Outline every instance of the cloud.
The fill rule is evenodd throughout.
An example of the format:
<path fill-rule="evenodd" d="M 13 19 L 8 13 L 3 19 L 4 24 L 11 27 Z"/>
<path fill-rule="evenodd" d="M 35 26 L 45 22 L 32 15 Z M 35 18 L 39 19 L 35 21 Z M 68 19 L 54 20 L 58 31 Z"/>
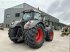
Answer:
<path fill-rule="evenodd" d="M 70 0 L 56 0 L 56 1 L 52 3 L 52 4 L 48 9 L 48 13 L 58 18 L 59 20 L 60 18 L 60 22 L 62 22 L 66 24 L 69 24 L 70 22 Z"/>
<path fill-rule="evenodd" d="M 28 0 L 30 1 L 26 0 L 18 0 L 20 1 L 16 0 L 0 0 L 0 22 L 1 24 L 4 20 L 4 10 L 11 7 L 24 3 L 30 4 L 31 5 L 37 8 L 39 7 L 42 11 L 46 11 L 46 10 L 54 0 L 48 0 L 50 1 L 46 0 Z"/>
<path fill-rule="evenodd" d="M 70 0 L 18 0 L 20 1 L 16 0 L 0 0 L 0 22 L 3 22 L 4 20 L 4 9 L 6 9 L 20 4 L 25 3 L 29 4 L 35 7 L 36 8 L 38 8 L 39 6 L 40 10 L 41 10 L 49 14 L 50 14 L 55 17 L 61 20 L 59 21 L 67 24 L 69 24 L 70 22 L 70 14 L 69 16 L 70 12 L 69 13 L 70 9 Z"/>
<path fill-rule="evenodd" d="M 48 9 L 48 13 L 52 13 L 63 12 L 70 9 L 69 5 L 70 7 L 70 0 L 56 0 L 56 1 L 52 3 L 52 4 Z"/>

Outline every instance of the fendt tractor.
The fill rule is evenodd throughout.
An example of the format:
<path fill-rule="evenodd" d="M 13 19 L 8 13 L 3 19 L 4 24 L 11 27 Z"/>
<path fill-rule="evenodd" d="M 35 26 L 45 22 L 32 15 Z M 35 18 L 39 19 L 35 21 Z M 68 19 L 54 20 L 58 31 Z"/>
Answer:
<path fill-rule="evenodd" d="M 22 12 L 23 15 L 21 20 L 12 22 L 11 24 L 8 32 L 10 40 L 14 42 L 15 43 L 20 43 L 24 42 L 26 44 L 30 47 L 36 49 L 40 48 L 43 44 L 45 39 L 47 41 L 52 41 L 53 40 L 53 36 L 54 32 L 53 34 L 53 29 L 46 24 L 47 23 L 46 20 L 46 15 L 45 15 L 38 11 L 32 10 L 26 10 Z"/>

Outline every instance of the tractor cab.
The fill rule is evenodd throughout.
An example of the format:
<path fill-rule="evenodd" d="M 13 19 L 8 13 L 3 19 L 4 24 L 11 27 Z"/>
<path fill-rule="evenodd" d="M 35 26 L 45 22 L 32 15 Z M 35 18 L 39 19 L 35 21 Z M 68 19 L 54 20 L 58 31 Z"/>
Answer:
<path fill-rule="evenodd" d="M 41 20 L 42 18 L 41 17 L 41 13 L 37 11 L 31 10 L 25 10 L 27 11 L 23 11 L 23 15 L 22 19 L 25 21 L 34 20 Z"/>

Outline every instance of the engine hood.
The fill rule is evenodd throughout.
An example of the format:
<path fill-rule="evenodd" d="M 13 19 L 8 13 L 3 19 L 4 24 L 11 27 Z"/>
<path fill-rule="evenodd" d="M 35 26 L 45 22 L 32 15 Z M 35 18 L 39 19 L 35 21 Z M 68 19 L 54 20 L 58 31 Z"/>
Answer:
<path fill-rule="evenodd" d="M 25 23 L 27 24 L 24 25 L 24 29 L 29 29 L 34 27 L 37 23 L 42 22 L 39 20 L 31 20 Z"/>

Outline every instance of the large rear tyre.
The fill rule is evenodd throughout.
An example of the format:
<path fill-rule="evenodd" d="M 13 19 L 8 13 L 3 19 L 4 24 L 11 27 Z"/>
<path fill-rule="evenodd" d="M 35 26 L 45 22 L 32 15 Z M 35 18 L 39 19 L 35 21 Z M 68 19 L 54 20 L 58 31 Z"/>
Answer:
<path fill-rule="evenodd" d="M 36 49 L 40 48 L 43 44 L 44 42 L 44 38 L 45 40 L 44 35 L 44 28 L 42 24 L 37 24 L 34 28 L 27 30 L 27 32 L 25 34 L 25 43 L 30 47 Z"/>
<path fill-rule="evenodd" d="M 17 34 L 19 30 L 18 29 L 20 28 L 10 28 L 9 30 L 9 34 L 8 32 L 10 40 L 14 42 L 15 43 L 21 43 L 24 42 L 20 40 L 19 42 L 19 36 L 18 38 Z M 18 33 L 21 34 L 21 33 L 22 32 Z"/>
<path fill-rule="evenodd" d="M 45 40 L 48 41 L 52 41 L 53 39 L 53 35 L 54 37 L 53 29 L 52 31 L 51 29 L 47 31 Z"/>

